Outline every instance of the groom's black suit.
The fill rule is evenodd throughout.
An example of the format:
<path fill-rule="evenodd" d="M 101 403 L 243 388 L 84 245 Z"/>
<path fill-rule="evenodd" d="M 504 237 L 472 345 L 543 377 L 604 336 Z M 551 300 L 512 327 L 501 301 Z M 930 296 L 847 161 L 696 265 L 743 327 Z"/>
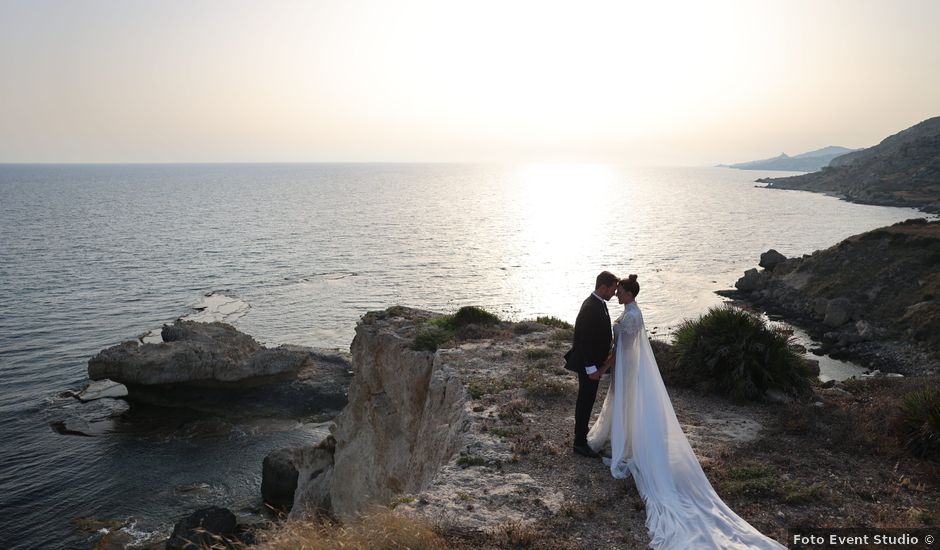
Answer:
<path fill-rule="evenodd" d="M 611 324 L 606 302 L 592 294 L 584 300 L 576 320 L 573 345 L 567 366 L 578 373 L 579 387 L 575 413 L 575 446 L 586 446 L 589 420 L 596 398 L 599 382 L 588 377 L 585 368 L 592 365 L 600 368 L 608 356 L 612 340 Z"/>

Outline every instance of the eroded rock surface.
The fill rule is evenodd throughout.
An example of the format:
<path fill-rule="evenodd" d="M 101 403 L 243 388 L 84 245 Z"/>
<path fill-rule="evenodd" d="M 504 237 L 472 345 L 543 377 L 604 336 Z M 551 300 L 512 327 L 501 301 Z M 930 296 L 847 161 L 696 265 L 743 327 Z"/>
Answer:
<path fill-rule="evenodd" d="M 211 385 L 215 383 L 230 383 L 262 378 L 294 375 L 309 361 L 309 354 L 289 347 L 265 348 L 250 336 L 240 332 L 230 325 L 221 322 L 205 323 L 179 320 L 172 325 L 165 325 L 162 330 L 163 344 L 142 344 L 132 341 L 122 343 L 102 351 L 89 361 L 88 374 L 92 380 L 109 379 L 125 385 L 192 384 Z"/>
<path fill-rule="evenodd" d="M 332 512 L 341 517 L 354 515 L 373 503 L 388 503 L 394 495 L 422 491 L 459 449 L 468 426 L 464 409 L 465 391 L 456 372 L 436 353 L 409 349 L 415 333 L 432 314 L 403 308 L 395 308 L 396 315 L 380 312 L 366 314 L 358 325 L 352 347 L 354 376 L 349 392 L 349 403 L 335 421 L 335 450 L 330 483 L 325 483 L 322 474 L 306 480 L 302 474 L 298 482 L 298 493 L 292 515 L 300 515 L 310 511 L 310 505 L 329 501 Z"/>

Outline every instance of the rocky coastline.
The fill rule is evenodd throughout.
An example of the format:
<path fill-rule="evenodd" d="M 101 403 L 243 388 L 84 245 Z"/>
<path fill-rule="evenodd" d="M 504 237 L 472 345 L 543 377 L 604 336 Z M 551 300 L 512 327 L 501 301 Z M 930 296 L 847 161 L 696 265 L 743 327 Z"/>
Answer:
<path fill-rule="evenodd" d="M 940 214 L 940 117 L 933 117 L 887 138 L 875 146 L 836 157 L 821 170 L 801 175 L 777 178 L 761 178 L 756 181 L 766 183 L 769 189 L 803 190 L 831 194 L 852 202 L 886 206 L 914 207 L 933 214 Z"/>
<path fill-rule="evenodd" d="M 759 264 L 764 270 L 750 269 L 736 284 L 736 290 L 718 293 L 767 312 L 803 328 L 821 344 L 813 353 L 854 361 L 874 371 L 907 375 L 935 375 L 940 371 L 940 222 L 915 219 L 851 237 L 832 247 L 798 258 L 785 258 L 774 250 L 764 253 Z"/>
<path fill-rule="evenodd" d="M 442 314 L 397 306 L 361 317 L 348 361 L 317 359 L 315 350 L 299 349 L 302 365 L 292 376 L 260 386 L 252 375 L 250 388 L 295 383 L 314 362 L 337 367 L 306 383 L 348 386 L 347 403 L 318 439 L 300 447 L 272 450 L 262 465 L 261 498 L 289 521 L 242 525 L 222 508 L 197 510 L 179 522 L 171 540 L 135 547 L 115 528 L 99 539 L 98 548 L 169 548 L 211 526 L 234 547 L 257 546 L 265 550 L 298 547 L 281 539 L 284 527 L 328 517 L 353 525 L 361 515 L 379 510 L 426 524 L 451 547 L 482 548 L 611 546 L 640 549 L 648 544 L 643 503 L 630 480 L 614 481 L 602 463 L 570 454 L 576 381 L 561 365 L 572 336 L 571 327 L 556 320 L 514 323 L 497 321 L 461 327 L 432 350 L 416 345 L 422 334 L 441 325 Z M 919 490 L 940 481 L 931 465 L 900 454 L 896 442 L 877 440 L 886 430 L 864 424 L 869 417 L 890 426 L 891 416 L 884 414 L 884 395 L 901 395 L 913 378 L 903 377 L 886 386 L 839 382 L 816 386 L 808 398 L 778 402 L 736 403 L 686 387 L 668 387 L 681 423 L 714 486 L 729 505 L 761 531 L 783 542 L 792 526 L 845 526 L 863 524 L 878 514 L 881 526 L 929 525 L 938 520 L 922 510 L 937 509 L 937 493 Z M 773 296 L 787 275 L 803 273 L 796 262 L 769 253 L 758 286 L 747 295 Z M 119 400 L 141 395 L 133 383 L 123 398 L 117 385 L 97 385 L 84 394 Z M 851 310 L 837 327 L 842 334 L 864 320 L 878 336 L 880 320 Z M 201 381 L 189 391 L 244 392 L 229 380 L 221 387 Z M 654 342 L 660 368 L 670 368 L 670 345 Z M 837 314 L 835 297 L 829 299 L 821 324 Z M 184 327 L 229 335 L 229 327 Z M 907 482 L 898 491 L 898 475 Z M 247 356 L 259 351 L 248 345 Z M 113 364 L 107 372 L 121 371 Z"/>
<path fill-rule="evenodd" d="M 441 315 L 400 306 L 363 316 L 352 347 L 355 371 L 348 404 L 331 429 L 332 436 L 295 454 L 298 479 L 290 522 L 272 529 L 261 548 L 293 548 L 305 540 L 292 538 L 290 523 L 314 521 L 325 514 L 354 526 L 359 516 L 376 512 L 411 518 L 431 527 L 445 541 L 443 548 L 579 548 L 593 546 L 644 549 L 648 544 L 643 503 L 630 480 L 615 481 L 602 463 L 571 454 L 570 443 L 576 380 L 562 368 L 562 356 L 570 342 L 572 328 L 535 322 L 501 323 L 486 327 L 471 326 L 434 351 L 413 350 L 418 335 Z M 919 490 L 940 481 L 931 463 L 906 457 L 893 439 L 891 408 L 916 379 L 904 378 L 818 384 L 807 398 L 777 402 L 737 403 L 687 387 L 668 387 L 682 425 L 714 486 L 732 508 L 763 532 L 784 542 L 791 527 L 931 525 L 937 518 L 920 512 L 937 506 L 937 493 Z M 654 346 L 661 369 L 670 367 L 670 345 L 658 341 Z M 898 475 L 905 485 L 898 491 Z"/>

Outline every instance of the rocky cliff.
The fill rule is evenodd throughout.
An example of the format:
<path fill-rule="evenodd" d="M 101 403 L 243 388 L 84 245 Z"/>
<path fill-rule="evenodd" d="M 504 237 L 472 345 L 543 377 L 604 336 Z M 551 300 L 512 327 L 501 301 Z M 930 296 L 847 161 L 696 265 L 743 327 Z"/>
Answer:
<path fill-rule="evenodd" d="M 336 420 L 332 445 L 334 449 L 331 466 L 324 470 L 314 461 L 315 471 L 308 473 L 301 468 L 293 513 L 297 515 L 328 503 L 331 511 L 341 517 L 352 516 L 374 503 L 388 504 L 394 495 L 421 491 L 458 450 L 468 426 L 464 412 L 465 392 L 453 368 L 443 362 L 438 354 L 410 349 L 415 330 L 428 320 L 429 314 L 416 311 L 398 309 L 404 316 L 392 316 L 385 313 L 369 313 L 358 323 L 352 347 L 354 376 L 349 393 L 349 403 Z M 331 483 L 318 479 L 322 475 L 332 476 Z"/>
<path fill-rule="evenodd" d="M 452 519 L 473 529 L 514 518 L 532 521 L 559 507 L 558 495 L 523 473 L 505 475 L 498 466 L 513 457 L 510 446 L 494 435 L 487 434 L 483 424 L 497 413 L 494 408 L 471 405 L 472 399 L 466 388 L 475 388 L 491 378 L 504 376 L 497 365 L 506 348 L 492 349 L 489 342 L 472 341 L 454 342 L 452 347 L 434 352 L 411 350 L 416 334 L 437 314 L 396 306 L 382 312 L 370 312 L 358 323 L 352 346 L 354 373 L 346 409 L 337 417 L 331 437 L 317 447 L 305 449 L 297 460 L 298 482 L 291 517 L 302 517 L 323 509 L 339 517 L 353 517 L 375 505 L 392 505 L 420 516 L 423 510 L 433 510 L 435 514 L 453 513 Z M 537 325 L 540 337 L 548 337 L 554 329 Z M 454 493 L 458 490 L 467 497 L 454 500 Z M 466 500 L 473 499 L 471 510 L 466 509 Z"/>
<path fill-rule="evenodd" d="M 807 256 L 768 263 L 764 271 L 751 270 L 736 284 L 745 297 L 772 312 L 780 313 L 807 327 L 813 336 L 823 340 L 825 350 L 857 359 L 872 368 L 910 374 L 940 373 L 940 222 L 911 220 L 851 237 L 832 247 Z"/>
<path fill-rule="evenodd" d="M 764 178 L 757 181 L 768 183 L 769 188 L 803 190 L 836 194 L 854 202 L 883 205 L 918 207 L 930 212 L 940 212 L 940 117 L 934 117 L 887 138 L 876 146 L 843 155 L 833 159 L 829 166 L 819 172 L 783 178 Z"/>

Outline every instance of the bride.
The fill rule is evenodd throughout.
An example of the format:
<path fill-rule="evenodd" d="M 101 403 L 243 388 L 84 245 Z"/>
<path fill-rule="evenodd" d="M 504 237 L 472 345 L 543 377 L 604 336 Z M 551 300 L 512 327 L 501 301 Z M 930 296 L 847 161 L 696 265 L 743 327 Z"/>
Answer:
<path fill-rule="evenodd" d="M 678 421 L 658 369 L 645 329 L 642 315 L 634 299 L 639 292 L 637 276 L 631 275 L 618 284 L 616 295 L 625 309 L 614 325 L 615 350 L 612 380 L 599 417 L 588 434 L 588 445 L 597 452 L 610 440 L 611 458 L 605 460 L 615 478 L 625 478 L 632 474 L 639 492 L 646 504 L 647 516 L 646 525 L 651 537 L 651 547 L 658 549 L 705 549 L 786 548 L 759 532 L 725 505 L 709 483 Z"/>

